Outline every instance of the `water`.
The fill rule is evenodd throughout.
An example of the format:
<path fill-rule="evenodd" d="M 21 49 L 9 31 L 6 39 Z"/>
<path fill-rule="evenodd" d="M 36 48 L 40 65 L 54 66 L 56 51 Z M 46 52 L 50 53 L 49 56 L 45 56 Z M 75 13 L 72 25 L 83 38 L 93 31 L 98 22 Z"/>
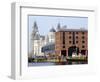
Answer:
<path fill-rule="evenodd" d="M 28 66 L 48 66 L 55 65 L 55 63 L 44 62 L 46 63 L 42 62 L 44 63 L 28 63 Z"/>
<path fill-rule="evenodd" d="M 45 62 L 33 63 L 28 63 L 28 66 L 48 66 L 61 65 L 76 65 L 74 64 L 78 65 L 83 64 L 88 64 L 88 62 L 86 61 L 68 61 L 66 62 L 55 62 L 57 63 L 51 62 Z"/>

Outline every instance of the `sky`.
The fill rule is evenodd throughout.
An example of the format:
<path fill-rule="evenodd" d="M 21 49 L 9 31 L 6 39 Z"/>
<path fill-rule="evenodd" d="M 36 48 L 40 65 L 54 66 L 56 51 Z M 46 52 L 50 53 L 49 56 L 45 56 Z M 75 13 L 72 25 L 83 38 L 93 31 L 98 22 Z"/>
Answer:
<path fill-rule="evenodd" d="M 29 43 L 30 45 L 30 41 L 33 28 L 32 30 L 32 28 L 34 24 L 35 20 L 36 21 L 40 35 L 46 35 L 53 26 L 56 30 L 58 23 L 60 23 L 61 27 L 66 25 L 68 27 L 66 28 L 73 29 L 78 29 L 83 28 L 88 29 L 88 18 L 86 17 L 78 17 L 72 16 L 74 17 L 65 16 L 67 17 L 59 16 L 43 16 L 29 15 L 28 17 L 28 21 L 29 25 L 28 23 L 29 35 Z"/>

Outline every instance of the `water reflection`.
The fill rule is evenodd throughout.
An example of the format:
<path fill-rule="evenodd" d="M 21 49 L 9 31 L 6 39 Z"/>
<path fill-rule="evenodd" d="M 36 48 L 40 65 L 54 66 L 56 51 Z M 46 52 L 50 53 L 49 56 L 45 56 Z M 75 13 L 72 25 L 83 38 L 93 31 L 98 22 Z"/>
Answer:
<path fill-rule="evenodd" d="M 88 64 L 88 62 L 86 61 L 68 61 L 64 62 L 44 62 L 32 63 L 28 63 L 28 66 L 48 66 L 61 65 L 77 65 L 84 64 Z"/>

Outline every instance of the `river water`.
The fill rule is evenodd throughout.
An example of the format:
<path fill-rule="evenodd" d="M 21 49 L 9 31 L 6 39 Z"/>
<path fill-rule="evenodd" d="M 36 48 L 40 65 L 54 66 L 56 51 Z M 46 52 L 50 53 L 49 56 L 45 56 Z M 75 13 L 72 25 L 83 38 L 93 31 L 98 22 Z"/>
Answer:
<path fill-rule="evenodd" d="M 84 64 L 88 64 L 88 62 L 86 61 L 68 61 L 66 62 L 59 62 L 55 63 L 51 62 L 45 62 L 33 63 L 28 63 L 28 66 L 48 66 L 61 65 L 77 65 Z"/>

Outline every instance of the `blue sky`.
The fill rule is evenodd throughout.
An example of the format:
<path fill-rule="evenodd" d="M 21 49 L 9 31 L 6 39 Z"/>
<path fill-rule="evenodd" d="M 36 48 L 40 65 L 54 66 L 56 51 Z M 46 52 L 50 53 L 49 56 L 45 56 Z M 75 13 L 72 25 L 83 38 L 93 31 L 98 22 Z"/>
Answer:
<path fill-rule="evenodd" d="M 39 32 L 41 35 L 46 35 L 53 26 L 56 30 L 58 24 L 59 22 L 61 26 L 62 26 L 66 25 L 68 29 L 69 28 L 74 29 L 83 28 L 88 29 L 88 18 L 86 17 L 71 17 L 65 16 L 67 17 L 55 16 L 37 16 L 33 15 L 35 16 L 30 15 L 31 16 L 28 16 L 29 27 L 28 25 L 29 32 L 29 40 L 31 37 L 30 36 L 32 32 L 32 26 L 34 25 L 34 21 L 36 21 L 38 26 Z M 29 41 L 30 43 L 30 40 Z"/>
<path fill-rule="evenodd" d="M 64 17 L 50 16 L 28 16 L 29 18 L 29 33 L 33 32 L 32 31 L 32 27 L 34 23 L 34 21 L 36 21 L 38 26 L 39 32 L 42 36 L 43 35 L 47 34 L 52 27 L 53 26 L 55 28 L 57 28 L 57 24 L 60 23 L 62 27 L 63 26 L 66 25 L 68 29 L 69 28 L 73 28 L 71 29 L 80 28 L 86 28 L 87 30 L 88 24 L 88 18 L 86 17 Z"/>

